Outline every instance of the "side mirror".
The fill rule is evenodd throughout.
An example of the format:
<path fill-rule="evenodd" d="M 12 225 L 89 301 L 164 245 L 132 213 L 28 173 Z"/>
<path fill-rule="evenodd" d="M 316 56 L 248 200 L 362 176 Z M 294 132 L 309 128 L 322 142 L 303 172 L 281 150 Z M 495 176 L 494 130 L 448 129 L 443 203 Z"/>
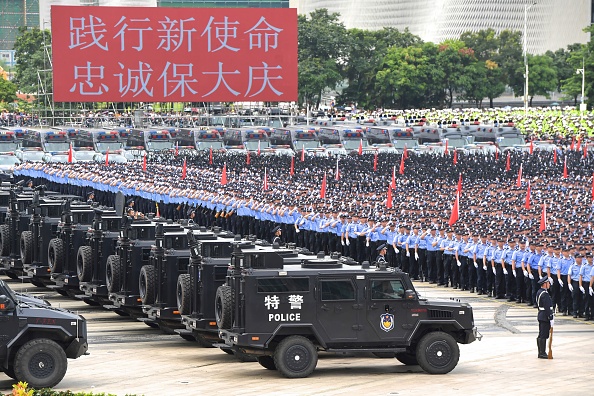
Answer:
<path fill-rule="evenodd" d="M 406 290 L 404 294 L 405 300 L 415 300 L 417 297 L 417 293 L 412 290 Z"/>
<path fill-rule="evenodd" d="M 12 311 L 15 307 L 15 306 L 14 302 L 5 295 L 0 295 L 0 312 Z"/>

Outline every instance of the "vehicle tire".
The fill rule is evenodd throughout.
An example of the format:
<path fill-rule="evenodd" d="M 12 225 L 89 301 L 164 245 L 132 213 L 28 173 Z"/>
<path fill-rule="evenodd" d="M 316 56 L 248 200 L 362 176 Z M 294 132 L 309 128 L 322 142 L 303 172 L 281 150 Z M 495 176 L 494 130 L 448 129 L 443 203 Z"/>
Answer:
<path fill-rule="evenodd" d="M 35 388 L 48 388 L 53 387 L 59 383 L 65 375 L 67 368 L 67 358 L 65 352 L 55 341 L 42 338 L 29 341 L 19 348 L 14 361 L 14 373 L 18 381 L 27 382 L 30 387 Z"/>
<path fill-rule="evenodd" d="M 301 336 L 290 336 L 281 341 L 274 351 L 274 362 L 279 372 L 284 376 L 288 378 L 304 378 L 309 376 L 314 370 L 317 364 L 318 358 L 317 350 L 310 340 Z"/>
<path fill-rule="evenodd" d="M 277 368 L 274 362 L 274 358 L 271 356 L 258 356 L 257 359 L 258 363 L 263 367 L 269 370 L 277 370 Z"/>
<path fill-rule="evenodd" d="M 398 353 L 394 356 L 398 361 L 405 365 L 419 365 L 416 354 L 408 352 L 401 352 L 403 353 Z"/>
<path fill-rule="evenodd" d="M 64 244 L 62 239 L 54 238 L 49 241 L 48 248 L 48 265 L 50 269 L 51 273 L 62 273 L 62 268 L 65 256 L 64 255 Z"/>
<path fill-rule="evenodd" d="M 88 282 L 92 280 L 93 271 L 92 264 L 92 250 L 90 246 L 80 246 L 78 251 L 77 258 L 77 275 L 80 282 Z"/>
<path fill-rule="evenodd" d="M 33 250 L 33 236 L 31 231 L 22 231 L 20 239 L 20 252 L 21 260 L 23 264 L 31 264 L 32 260 Z"/>
<path fill-rule="evenodd" d="M 150 265 L 143 265 L 140 271 L 139 280 L 139 293 L 141 300 L 144 305 L 149 305 L 155 302 L 156 276 L 154 267 Z"/>
<path fill-rule="evenodd" d="M 459 358 L 459 349 L 458 345 L 452 336 L 446 333 L 440 331 L 428 333 L 422 338 L 417 347 L 416 356 L 419 364 L 424 371 L 431 374 L 445 374 L 454 369 L 458 362 Z"/>
<path fill-rule="evenodd" d="M 110 293 L 115 293 L 120 291 L 122 286 L 122 281 L 124 273 L 124 268 L 120 260 L 119 255 L 111 255 L 107 257 L 106 268 L 106 284 L 107 288 Z"/>
<path fill-rule="evenodd" d="M 3 224 L 1 225 L 0 226 L 0 256 L 9 256 L 10 254 L 11 239 L 10 236 L 10 229 L 8 224 Z"/>
<path fill-rule="evenodd" d="M 395 357 L 395 353 L 391 352 L 372 352 L 373 355 L 378 358 L 393 358 Z"/>
<path fill-rule="evenodd" d="M 215 317 L 217 325 L 220 329 L 230 329 L 232 325 L 233 301 L 232 291 L 230 286 L 224 285 L 219 287 L 218 287 L 215 298 Z"/>
<path fill-rule="evenodd" d="M 177 287 L 177 306 L 179 311 L 181 315 L 187 315 L 191 313 L 191 301 L 193 292 L 192 291 L 191 279 L 189 274 L 180 274 L 178 278 Z"/>
<path fill-rule="evenodd" d="M 12 366 L 11 366 L 3 372 L 12 379 L 16 379 L 16 376 L 14 371 L 14 367 Z"/>

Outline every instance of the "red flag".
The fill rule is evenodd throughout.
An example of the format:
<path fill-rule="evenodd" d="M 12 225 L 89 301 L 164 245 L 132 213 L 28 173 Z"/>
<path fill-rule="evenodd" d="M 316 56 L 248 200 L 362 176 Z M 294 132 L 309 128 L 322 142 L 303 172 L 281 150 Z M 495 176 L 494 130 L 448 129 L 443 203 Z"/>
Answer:
<path fill-rule="evenodd" d="M 259 140 L 258 142 L 257 155 L 260 156 L 261 152 L 261 141 Z"/>
<path fill-rule="evenodd" d="M 142 167 L 143 171 L 145 171 L 146 173 L 147 167 L 147 159 L 146 152 L 143 157 L 143 163 Z"/>
<path fill-rule="evenodd" d="M 222 172 L 221 179 L 221 183 L 222 185 L 226 185 L 228 181 L 227 180 L 227 171 L 226 164 L 225 162 Z"/>
<path fill-rule="evenodd" d="M 109 164 L 109 148 L 106 153 L 105 162 L 105 166 L 108 166 Z"/>
<path fill-rule="evenodd" d="M 592 185 L 592 199 L 594 202 L 594 174 L 593 172 Z"/>
<path fill-rule="evenodd" d="M 567 178 L 568 176 L 568 174 L 566 162 L 566 157 L 565 155 L 564 161 L 563 178 Z"/>
<path fill-rule="evenodd" d="M 546 207 L 544 203 L 542 206 L 542 210 L 540 222 L 539 232 L 541 232 L 541 233 L 547 229 L 546 212 Z"/>
<path fill-rule="evenodd" d="M 530 143 L 529 150 L 529 154 L 533 154 L 534 145 L 533 144 L 533 140 L 531 140 Z"/>
<path fill-rule="evenodd" d="M 526 196 L 525 205 L 525 209 L 530 210 L 530 200 L 531 192 L 530 181 L 528 181 L 528 186 Z"/>
<path fill-rule="evenodd" d="M 267 191 L 268 189 L 267 173 L 267 169 L 265 168 L 264 176 L 263 181 L 263 191 Z"/>
<path fill-rule="evenodd" d="M 581 136 L 578 136 L 577 139 L 577 145 L 576 150 L 579 151 L 581 150 Z"/>
<path fill-rule="evenodd" d="M 246 165 L 250 165 L 251 161 L 250 153 L 249 150 L 246 153 Z"/>
<path fill-rule="evenodd" d="M 584 142 L 583 157 L 586 158 L 587 158 L 587 142 Z"/>
<path fill-rule="evenodd" d="M 373 168 L 374 172 L 377 171 L 378 155 L 377 151 L 376 150 L 374 157 Z"/>
<path fill-rule="evenodd" d="M 325 199 L 326 195 L 326 182 L 327 184 L 326 177 L 326 173 L 325 171 L 320 191 L 320 197 L 321 199 Z"/>
<path fill-rule="evenodd" d="M 401 158 L 399 173 L 402 175 L 404 174 L 404 154 Z"/>
<path fill-rule="evenodd" d="M 338 165 L 339 161 L 339 156 L 337 156 L 336 166 L 335 175 L 335 180 L 340 180 L 340 174 Z"/>
<path fill-rule="evenodd" d="M 182 170 L 181 178 L 183 181 L 186 177 L 187 173 L 187 167 L 186 158 L 184 158 L 184 160 Z"/>
<path fill-rule="evenodd" d="M 358 148 L 358 155 L 362 155 L 363 151 L 362 138 L 360 141 L 360 144 Z"/>
<path fill-rule="evenodd" d="M 293 176 L 294 174 L 294 157 L 291 157 L 290 174 L 290 176 Z"/>
<path fill-rule="evenodd" d="M 553 161 L 555 165 L 557 162 L 557 149 L 554 150 Z"/>
<path fill-rule="evenodd" d="M 179 152 L 178 142 L 176 142 L 175 149 L 175 156 L 178 156 Z"/>
<path fill-rule="evenodd" d="M 214 148 L 210 147 L 209 158 L 209 164 L 212 165 L 213 163 L 213 149 Z"/>
<path fill-rule="evenodd" d="M 462 191 L 462 176 L 460 172 L 459 179 L 457 187 L 457 194 L 460 195 Z"/>
<path fill-rule="evenodd" d="M 73 151 L 72 144 L 71 142 L 69 147 L 68 154 L 68 163 L 72 163 L 73 161 Z"/>
<path fill-rule="evenodd" d="M 521 187 L 522 171 L 522 165 L 521 163 L 519 170 L 516 185 L 517 187 Z"/>
<path fill-rule="evenodd" d="M 454 150 L 453 163 L 455 166 L 457 163 L 457 150 Z"/>
<path fill-rule="evenodd" d="M 572 141 L 570 146 L 570 150 L 572 150 L 573 151 L 575 147 L 575 137 L 572 136 Z"/>
<path fill-rule="evenodd" d="M 386 207 L 387 209 L 391 209 L 393 206 L 392 189 L 393 188 L 389 187 L 387 193 Z"/>
<path fill-rule="evenodd" d="M 507 154 L 506 165 L 505 171 L 509 171 L 511 170 L 510 163 L 510 153 L 508 150 Z"/>
<path fill-rule="evenodd" d="M 396 174 L 395 169 L 395 165 L 393 168 L 393 172 L 391 181 L 391 185 L 390 186 L 392 190 L 396 190 L 396 186 L 395 175 Z"/>
<path fill-rule="evenodd" d="M 448 155 L 449 155 L 448 146 L 448 141 L 446 138 L 445 147 L 445 154 Z"/>
<path fill-rule="evenodd" d="M 459 216 L 459 196 L 460 195 L 456 194 L 456 198 L 454 203 L 449 221 L 449 226 L 452 226 L 458 220 Z"/>
<path fill-rule="evenodd" d="M 303 162 L 304 162 L 305 158 L 305 153 L 304 146 L 303 144 L 302 148 L 300 161 Z"/>
<path fill-rule="evenodd" d="M 406 143 L 403 150 L 404 159 L 406 160 L 408 159 L 408 155 L 407 146 Z"/>
<path fill-rule="evenodd" d="M 495 160 L 497 161 L 499 157 L 499 151 L 496 147 L 495 152 Z"/>

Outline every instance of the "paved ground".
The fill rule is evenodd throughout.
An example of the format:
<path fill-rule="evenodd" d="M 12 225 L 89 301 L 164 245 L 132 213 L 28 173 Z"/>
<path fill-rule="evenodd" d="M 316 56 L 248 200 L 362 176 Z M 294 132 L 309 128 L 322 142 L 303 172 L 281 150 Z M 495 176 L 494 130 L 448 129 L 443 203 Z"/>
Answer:
<path fill-rule="evenodd" d="M 484 336 L 482 341 L 460 346 L 461 356 L 458 366 L 450 374 L 439 376 L 425 374 L 419 367 L 406 367 L 393 359 L 361 358 L 321 354 L 316 371 L 308 379 L 284 379 L 275 371 L 268 371 L 256 363 L 242 363 L 217 349 L 206 349 L 175 336 L 166 335 L 145 325 L 100 309 L 91 307 L 82 302 L 64 298 L 48 290 L 10 281 L 11 287 L 18 291 L 26 289 L 37 295 L 44 294 L 54 305 L 78 311 L 88 319 L 89 347 L 90 355 L 70 361 L 66 376 L 57 389 L 79 391 L 108 392 L 120 395 L 130 394 L 159 395 L 301 395 L 322 394 L 329 395 L 371 392 L 375 395 L 462 395 L 518 395 L 534 394 L 536 380 L 554 379 L 559 388 L 550 389 L 559 394 L 582 394 L 591 393 L 593 383 L 586 364 L 594 358 L 594 323 L 567 317 L 556 317 L 553 347 L 554 360 L 537 360 L 535 338 L 537 333 L 536 310 L 525 306 L 420 283 L 416 285 L 419 292 L 428 297 L 455 298 L 472 303 L 476 325 Z M 0 391 L 5 393 L 11 388 L 11 381 L 0 373 Z"/>

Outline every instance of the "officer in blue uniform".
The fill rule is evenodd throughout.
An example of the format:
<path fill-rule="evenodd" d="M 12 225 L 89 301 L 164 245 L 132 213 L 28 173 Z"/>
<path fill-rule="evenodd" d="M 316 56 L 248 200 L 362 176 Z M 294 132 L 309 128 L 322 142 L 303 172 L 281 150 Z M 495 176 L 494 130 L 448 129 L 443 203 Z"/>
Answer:
<path fill-rule="evenodd" d="M 536 300 L 538 308 L 538 315 L 539 331 L 537 339 L 538 353 L 538 358 L 547 359 L 546 346 L 546 340 L 548 339 L 551 329 L 554 325 L 554 316 L 551 297 L 548 292 L 550 284 L 547 276 L 543 276 L 538 282 L 541 288 L 538 291 L 536 295 Z"/>

